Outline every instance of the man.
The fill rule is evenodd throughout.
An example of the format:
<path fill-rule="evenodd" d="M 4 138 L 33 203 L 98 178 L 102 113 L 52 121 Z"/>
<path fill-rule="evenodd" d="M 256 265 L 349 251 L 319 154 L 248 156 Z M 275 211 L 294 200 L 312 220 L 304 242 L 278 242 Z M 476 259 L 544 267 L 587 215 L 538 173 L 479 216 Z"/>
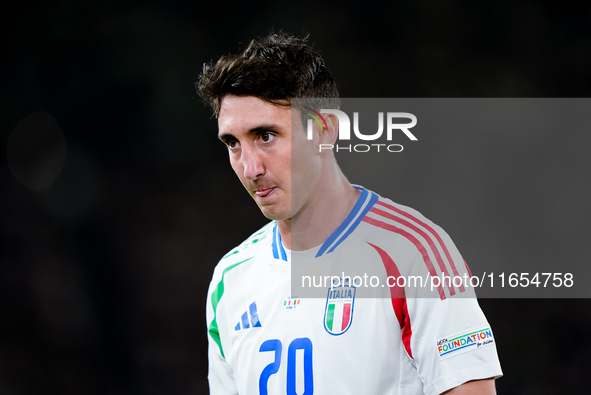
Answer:
<path fill-rule="evenodd" d="M 329 114 L 316 124 L 309 140 L 301 115 L 304 108 L 295 104 L 297 98 L 308 98 L 305 113 L 340 106 L 336 85 L 322 58 L 303 40 L 281 33 L 251 42 L 242 54 L 222 57 L 217 63 L 206 65 L 197 85 L 200 94 L 212 108 L 218 120 L 219 138 L 226 144 L 232 168 L 270 223 L 223 257 L 215 270 L 208 294 L 207 313 L 209 340 L 209 377 L 211 394 L 494 394 L 494 378 L 502 375 L 491 330 L 475 299 L 469 286 L 436 286 L 428 297 L 413 298 L 414 290 L 391 287 L 389 297 L 360 297 L 363 290 L 355 283 L 328 284 L 324 298 L 295 298 L 290 293 L 292 269 L 306 265 L 318 269 L 347 267 L 352 270 L 373 270 L 392 277 L 418 275 L 431 278 L 450 273 L 460 276 L 468 271 L 459 253 L 445 232 L 415 211 L 348 182 L 338 166 L 331 150 L 319 150 L 321 144 L 334 145 L 338 134 L 338 119 Z"/>

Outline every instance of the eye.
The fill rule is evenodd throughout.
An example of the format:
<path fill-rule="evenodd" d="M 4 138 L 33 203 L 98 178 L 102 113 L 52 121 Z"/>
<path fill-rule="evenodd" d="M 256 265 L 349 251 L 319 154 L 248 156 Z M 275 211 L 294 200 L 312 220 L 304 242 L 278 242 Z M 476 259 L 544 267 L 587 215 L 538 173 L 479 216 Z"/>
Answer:
<path fill-rule="evenodd" d="M 226 144 L 229 149 L 232 150 L 238 147 L 239 144 L 237 140 L 229 139 L 225 141 Z"/>
<path fill-rule="evenodd" d="M 275 135 L 269 132 L 263 132 L 260 134 L 260 138 L 264 143 L 268 143 L 274 140 L 275 136 Z"/>

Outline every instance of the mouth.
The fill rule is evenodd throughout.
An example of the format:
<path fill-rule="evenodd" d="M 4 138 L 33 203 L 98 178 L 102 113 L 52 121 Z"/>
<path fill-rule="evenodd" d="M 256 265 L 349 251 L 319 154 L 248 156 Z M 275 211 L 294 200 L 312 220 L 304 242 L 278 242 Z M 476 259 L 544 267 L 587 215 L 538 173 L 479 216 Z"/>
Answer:
<path fill-rule="evenodd" d="M 275 191 L 276 187 L 273 187 L 269 188 L 260 188 L 255 191 L 255 196 L 260 197 L 258 198 L 263 198 L 268 196 Z"/>

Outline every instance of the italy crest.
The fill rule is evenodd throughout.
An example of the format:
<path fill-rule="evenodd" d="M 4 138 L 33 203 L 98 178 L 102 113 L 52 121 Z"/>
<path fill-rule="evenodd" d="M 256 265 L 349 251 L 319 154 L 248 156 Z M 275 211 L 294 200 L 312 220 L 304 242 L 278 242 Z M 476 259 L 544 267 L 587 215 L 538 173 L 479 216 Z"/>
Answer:
<path fill-rule="evenodd" d="M 343 334 L 348 330 L 352 323 L 354 307 L 355 294 L 356 288 L 353 286 L 340 285 L 340 286 L 329 288 L 327 298 L 324 316 L 324 325 L 325 329 L 329 334 L 337 336 Z"/>

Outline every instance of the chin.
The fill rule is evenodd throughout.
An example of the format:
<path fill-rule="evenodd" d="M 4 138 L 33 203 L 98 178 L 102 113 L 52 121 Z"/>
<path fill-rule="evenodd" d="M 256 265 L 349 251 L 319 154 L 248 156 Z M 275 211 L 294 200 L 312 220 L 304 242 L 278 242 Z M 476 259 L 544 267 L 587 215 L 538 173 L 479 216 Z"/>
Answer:
<path fill-rule="evenodd" d="M 272 207 L 266 207 L 262 206 L 264 207 L 260 207 L 262 214 L 267 218 L 271 220 L 279 221 L 289 219 L 291 216 L 291 212 L 287 210 L 286 211 L 273 209 Z"/>

